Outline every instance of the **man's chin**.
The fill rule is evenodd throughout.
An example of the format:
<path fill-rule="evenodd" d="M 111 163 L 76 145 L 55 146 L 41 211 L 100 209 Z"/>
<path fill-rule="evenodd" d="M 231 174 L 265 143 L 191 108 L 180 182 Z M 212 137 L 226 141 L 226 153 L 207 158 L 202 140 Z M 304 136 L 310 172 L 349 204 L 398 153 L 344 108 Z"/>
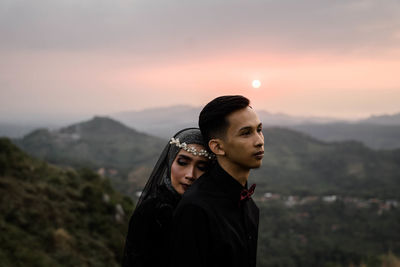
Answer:
<path fill-rule="evenodd" d="M 262 160 L 255 161 L 253 160 L 254 161 L 243 162 L 242 164 L 238 164 L 242 167 L 241 168 L 249 170 L 253 169 L 257 169 L 261 167 L 262 163 Z"/>
<path fill-rule="evenodd" d="M 260 161 L 254 164 L 249 168 L 253 169 L 257 169 L 261 167 L 262 163 L 262 161 Z"/>

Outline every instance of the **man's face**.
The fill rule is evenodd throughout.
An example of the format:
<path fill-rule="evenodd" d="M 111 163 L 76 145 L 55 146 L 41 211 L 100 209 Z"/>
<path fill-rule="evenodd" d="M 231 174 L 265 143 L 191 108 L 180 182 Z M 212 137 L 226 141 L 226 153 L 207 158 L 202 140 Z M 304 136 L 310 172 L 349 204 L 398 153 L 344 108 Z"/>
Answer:
<path fill-rule="evenodd" d="M 262 160 L 264 155 L 264 137 L 262 131 L 262 124 L 254 110 L 248 106 L 246 108 L 236 111 L 229 115 L 227 118 L 229 125 L 224 138 L 222 140 L 225 156 L 228 160 L 239 168 L 244 169 L 249 169 L 261 167 Z"/>

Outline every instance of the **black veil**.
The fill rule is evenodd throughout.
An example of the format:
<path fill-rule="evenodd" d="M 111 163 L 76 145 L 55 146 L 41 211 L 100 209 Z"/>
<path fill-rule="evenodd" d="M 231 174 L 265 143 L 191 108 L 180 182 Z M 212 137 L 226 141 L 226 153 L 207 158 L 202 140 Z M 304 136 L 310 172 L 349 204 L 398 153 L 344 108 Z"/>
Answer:
<path fill-rule="evenodd" d="M 172 186 L 171 181 L 170 175 L 171 171 L 171 166 L 176 156 L 179 152 L 181 148 L 177 146 L 173 143 L 172 144 L 168 141 L 159 158 L 143 190 L 137 203 L 136 208 L 144 201 L 148 198 L 156 194 L 158 190 L 161 185 L 165 185 L 172 193 L 178 197 L 181 197 Z M 199 128 L 185 128 L 175 134 L 173 138 L 175 139 L 179 139 L 180 143 L 193 144 L 197 144 L 202 145 L 205 149 L 207 146 L 204 141 Z"/>

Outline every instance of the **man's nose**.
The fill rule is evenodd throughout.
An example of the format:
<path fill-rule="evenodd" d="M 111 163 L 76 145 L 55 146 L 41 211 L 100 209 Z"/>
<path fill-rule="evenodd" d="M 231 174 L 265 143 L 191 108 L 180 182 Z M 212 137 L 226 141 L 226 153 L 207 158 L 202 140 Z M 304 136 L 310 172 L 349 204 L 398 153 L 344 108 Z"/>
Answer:
<path fill-rule="evenodd" d="M 256 145 L 258 147 L 263 146 L 264 144 L 264 137 L 261 131 L 257 136 Z"/>

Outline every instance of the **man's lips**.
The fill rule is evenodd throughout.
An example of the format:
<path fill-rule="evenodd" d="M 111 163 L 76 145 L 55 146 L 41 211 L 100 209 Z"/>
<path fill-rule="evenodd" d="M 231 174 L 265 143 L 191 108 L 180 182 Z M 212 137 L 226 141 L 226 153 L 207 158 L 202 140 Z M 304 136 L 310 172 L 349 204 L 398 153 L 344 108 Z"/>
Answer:
<path fill-rule="evenodd" d="M 260 151 L 253 154 L 257 159 L 262 159 L 264 155 L 264 151 Z"/>

